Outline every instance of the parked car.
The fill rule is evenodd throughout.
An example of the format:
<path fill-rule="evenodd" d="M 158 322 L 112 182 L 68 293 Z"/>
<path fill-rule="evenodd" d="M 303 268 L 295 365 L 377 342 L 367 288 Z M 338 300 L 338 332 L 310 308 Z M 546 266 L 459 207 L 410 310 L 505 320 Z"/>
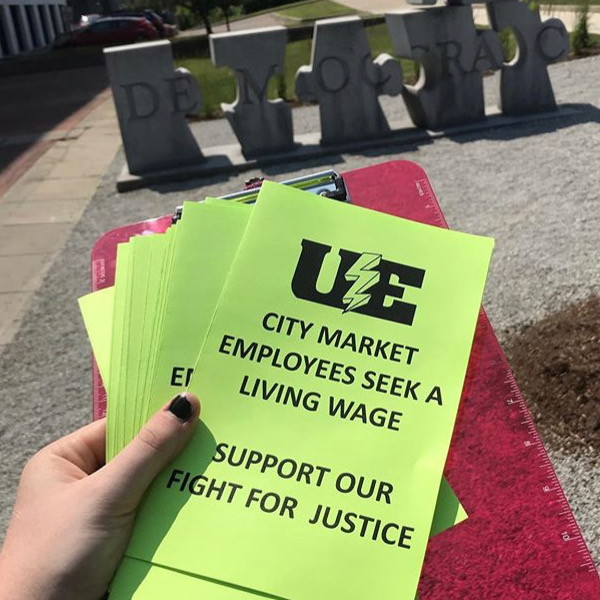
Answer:
<path fill-rule="evenodd" d="M 121 16 L 143 17 L 149 20 L 157 30 L 161 38 L 170 38 L 175 36 L 179 32 L 176 26 L 168 24 L 157 12 L 149 9 L 139 11 L 135 11 L 121 10 L 110 13 L 110 16 L 116 16 L 123 17 Z"/>
<path fill-rule="evenodd" d="M 105 46 L 126 44 L 144 41 L 157 40 L 160 36 L 155 27 L 145 17 L 106 17 L 97 20 L 89 25 L 59 37 L 55 42 L 55 47 L 82 46 Z"/>

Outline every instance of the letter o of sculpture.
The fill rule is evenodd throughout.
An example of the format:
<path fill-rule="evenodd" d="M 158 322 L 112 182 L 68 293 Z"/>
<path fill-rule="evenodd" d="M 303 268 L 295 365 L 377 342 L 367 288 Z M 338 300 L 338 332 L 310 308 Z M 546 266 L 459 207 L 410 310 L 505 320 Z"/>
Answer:
<path fill-rule="evenodd" d="M 347 64 L 341 59 L 334 56 L 324 58 L 319 63 L 316 70 L 316 76 L 318 84 L 324 91 L 331 93 L 335 93 L 344 89 L 350 81 L 350 73 Z"/>

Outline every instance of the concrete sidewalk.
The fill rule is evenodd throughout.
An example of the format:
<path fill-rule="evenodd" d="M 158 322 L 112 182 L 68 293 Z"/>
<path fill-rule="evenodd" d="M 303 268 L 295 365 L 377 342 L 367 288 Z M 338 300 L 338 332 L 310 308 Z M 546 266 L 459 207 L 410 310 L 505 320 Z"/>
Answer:
<path fill-rule="evenodd" d="M 405 0 L 335 0 L 340 3 L 350 7 L 358 11 L 369 12 L 375 14 L 384 14 L 388 12 L 421 8 L 410 4 Z M 542 19 L 554 17 L 561 19 L 569 31 L 573 30 L 578 18 L 577 7 L 573 6 L 560 6 L 542 5 L 540 12 Z M 589 32 L 600 34 L 600 12 L 596 11 L 595 7 L 591 7 L 589 17 Z M 476 23 L 480 25 L 489 25 L 487 14 L 484 4 L 475 4 L 473 8 Z M 445 4 L 440 1 L 436 6 L 442 6 Z M 430 8 L 425 6 L 425 9 Z"/>
<path fill-rule="evenodd" d="M 32 147 L 34 165 L 25 164 L 24 175 L 3 193 L 0 180 L 0 353 L 13 338 L 34 294 L 41 284 L 45 275 L 93 196 L 103 175 L 114 158 L 121 143 L 112 97 L 104 93 L 82 111 L 92 109 L 89 115 L 72 127 L 48 132 Z M 72 123 L 78 121 L 73 114 Z"/>
<path fill-rule="evenodd" d="M 237 31 L 251 29 L 285 25 L 285 21 L 274 12 L 262 14 L 254 16 L 250 15 L 248 17 L 235 20 L 230 22 L 230 31 Z M 192 37 L 206 34 L 206 30 L 204 26 L 200 26 L 180 32 L 179 37 Z M 224 22 L 212 26 L 213 33 L 223 33 L 228 31 Z"/>
<path fill-rule="evenodd" d="M 562 20 L 569 32 L 573 31 L 577 23 L 579 16 L 576 7 L 568 6 L 542 6 L 540 12 L 542 19 L 557 18 Z M 594 10 L 595 7 L 591 7 L 589 15 L 588 28 L 590 33 L 600 34 L 600 13 Z M 486 8 L 481 6 L 474 8 L 474 15 L 476 23 L 482 25 L 489 25 Z"/>
<path fill-rule="evenodd" d="M 28 168 L 51 146 L 51 143 L 67 136 L 101 99 L 108 97 L 108 77 L 104 66 L 55 70 L 27 71 L 34 66 L 36 58 L 32 56 L 29 61 L 25 57 L 1 63 L 0 78 L 0 196 L 25 173 Z M 10 75 L 5 73 L 6 64 L 21 64 L 23 73 Z"/>

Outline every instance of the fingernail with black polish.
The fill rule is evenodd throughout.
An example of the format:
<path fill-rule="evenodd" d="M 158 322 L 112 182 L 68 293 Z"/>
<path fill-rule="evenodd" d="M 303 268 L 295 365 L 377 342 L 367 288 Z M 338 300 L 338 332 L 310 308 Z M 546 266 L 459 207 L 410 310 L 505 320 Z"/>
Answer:
<path fill-rule="evenodd" d="M 191 416 L 193 411 L 192 406 L 188 399 L 182 395 L 177 395 L 171 402 L 168 408 L 168 410 L 181 420 L 186 422 Z"/>

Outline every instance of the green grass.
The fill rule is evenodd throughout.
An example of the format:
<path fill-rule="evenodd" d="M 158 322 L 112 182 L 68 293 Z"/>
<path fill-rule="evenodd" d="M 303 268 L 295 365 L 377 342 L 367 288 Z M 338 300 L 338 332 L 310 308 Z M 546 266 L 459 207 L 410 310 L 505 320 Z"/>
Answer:
<path fill-rule="evenodd" d="M 313 1 L 289 5 L 277 10 L 275 14 L 282 17 L 287 17 L 304 21 L 310 21 L 325 18 L 356 14 L 358 12 L 349 7 L 337 3 L 330 0 L 311 0 Z"/>
<path fill-rule="evenodd" d="M 561 5 L 567 5 L 572 6 L 575 8 L 581 5 L 581 2 L 578 0 L 551 0 L 546 1 L 542 0 L 540 3 L 543 7 L 548 5 L 552 6 Z M 590 5 L 600 5 L 600 0 L 590 0 Z M 560 18 L 560 15 L 555 15 Z"/>
<path fill-rule="evenodd" d="M 230 17 L 229 22 L 232 23 L 241 20 L 272 13 L 285 17 L 286 16 L 303 20 L 315 20 L 321 18 L 325 18 L 356 14 L 361 14 L 350 7 L 344 6 L 330 0 L 301 0 L 298 2 L 284 5 L 267 8 L 259 11 L 241 14 Z M 211 21 L 212 25 L 217 25 L 225 22 L 224 17 Z M 305 17 L 303 13 L 308 13 L 312 16 Z M 316 17 L 311 15 L 316 13 Z M 240 1 L 243 7 L 243 1 Z"/>
<path fill-rule="evenodd" d="M 224 68 L 217 69 L 212 64 L 209 58 L 191 58 L 176 60 L 176 67 L 186 67 L 199 81 L 203 96 L 202 117 L 214 117 L 219 115 L 221 102 L 229 103 L 234 101 L 236 92 L 236 85 L 234 76 L 230 69 Z M 300 66 L 310 64 L 310 58 L 312 39 L 291 42 L 286 46 L 285 67 L 285 74 L 281 76 L 276 76 L 271 79 L 269 86 L 269 97 L 273 99 L 282 95 L 281 92 L 285 91 L 283 95 L 286 99 L 293 102 L 298 100 L 295 94 L 295 74 Z M 384 52 L 391 54 L 392 49 L 386 25 L 381 24 L 366 28 L 367 36 L 373 57 Z M 402 59 L 400 62 L 404 70 L 405 79 L 407 83 L 415 82 L 418 72 L 418 66 L 412 61 Z"/>

